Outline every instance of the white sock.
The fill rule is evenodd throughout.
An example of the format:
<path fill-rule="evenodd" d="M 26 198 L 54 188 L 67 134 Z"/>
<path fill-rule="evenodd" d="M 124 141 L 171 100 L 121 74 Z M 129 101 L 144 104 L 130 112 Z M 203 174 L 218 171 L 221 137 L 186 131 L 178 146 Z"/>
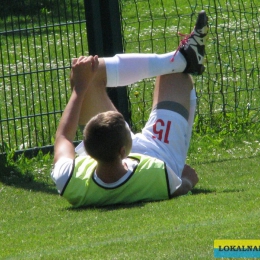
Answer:
<path fill-rule="evenodd" d="M 111 87 L 124 86 L 135 83 L 140 80 L 166 74 L 182 72 L 186 69 L 186 60 L 180 52 L 175 55 L 173 63 L 171 60 L 175 52 L 171 52 L 164 54 L 141 54 L 137 53 L 127 54 L 118 54 L 113 57 L 108 58 L 104 58 L 106 66 L 107 78 L 107 87 Z"/>

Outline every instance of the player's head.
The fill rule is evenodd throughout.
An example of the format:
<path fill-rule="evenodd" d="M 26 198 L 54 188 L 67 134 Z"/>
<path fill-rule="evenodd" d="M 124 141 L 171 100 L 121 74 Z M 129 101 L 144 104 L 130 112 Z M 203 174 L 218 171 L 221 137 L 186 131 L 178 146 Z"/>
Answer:
<path fill-rule="evenodd" d="M 98 161 L 103 162 L 109 162 L 114 161 L 118 158 L 122 159 L 127 156 L 130 152 L 132 145 L 132 141 L 130 131 L 128 127 L 125 122 L 124 117 L 119 112 L 113 111 L 106 112 L 100 113 L 91 119 L 87 124 L 84 130 L 84 145 L 86 150 L 89 155 Z"/>

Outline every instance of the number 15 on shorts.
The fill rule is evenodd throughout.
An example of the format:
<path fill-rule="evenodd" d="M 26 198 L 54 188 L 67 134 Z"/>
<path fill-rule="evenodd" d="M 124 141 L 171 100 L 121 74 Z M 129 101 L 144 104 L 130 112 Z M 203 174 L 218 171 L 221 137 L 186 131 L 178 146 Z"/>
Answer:
<path fill-rule="evenodd" d="M 160 119 L 158 119 L 153 126 L 153 131 L 154 135 L 153 138 L 156 138 L 163 142 L 168 144 L 169 142 L 169 140 L 168 139 L 171 125 L 171 121 L 169 121 L 165 122 L 164 120 Z"/>

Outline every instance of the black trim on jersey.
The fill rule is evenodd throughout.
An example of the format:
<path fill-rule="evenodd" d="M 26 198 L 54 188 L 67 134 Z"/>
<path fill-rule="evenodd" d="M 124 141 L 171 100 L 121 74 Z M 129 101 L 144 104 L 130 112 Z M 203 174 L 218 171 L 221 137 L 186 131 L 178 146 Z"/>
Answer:
<path fill-rule="evenodd" d="M 92 174 L 92 180 L 93 180 L 95 184 L 104 189 L 108 190 L 112 190 L 117 188 L 125 184 L 133 175 L 139 164 L 140 160 L 132 156 L 128 156 L 127 158 L 133 159 L 137 161 L 138 163 L 134 168 L 132 172 L 125 181 L 124 181 L 118 185 L 114 187 L 105 187 L 96 182 L 96 180 L 94 178 L 94 173 L 96 169 L 96 167 L 94 170 Z"/>
<path fill-rule="evenodd" d="M 72 176 L 74 171 L 75 165 L 75 158 L 73 161 L 73 166 L 68 179 L 63 188 L 60 194 L 61 197 L 63 195 L 68 184 L 71 179 Z"/>
<path fill-rule="evenodd" d="M 139 164 L 140 160 L 139 159 L 133 156 L 130 155 L 126 157 L 134 160 L 136 160 Z"/>
<path fill-rule="evenodd" d="M 171 198 L 171 194 L 169 180 L 167 169 L 165 161 L 164 163 L 165 171 L 167 187 L 168 195 L 169 200 Z"/>
<path fill-rule="evenodd" d="M 166 163 L 160 159 L 159 159 L 155 157 L 151 157 L 151 158 L 155 158 L 163 162 L 164 164 L 165 173 L 167 188 L 168 197 L 169 199 L 171 198 L 171 194 L 169 180 L 168 174 L 167 170 Z M 128 158 L 136 159 L 137 161 L 141 161 L 139 160 L 133 156 L 128 156 Z"/>

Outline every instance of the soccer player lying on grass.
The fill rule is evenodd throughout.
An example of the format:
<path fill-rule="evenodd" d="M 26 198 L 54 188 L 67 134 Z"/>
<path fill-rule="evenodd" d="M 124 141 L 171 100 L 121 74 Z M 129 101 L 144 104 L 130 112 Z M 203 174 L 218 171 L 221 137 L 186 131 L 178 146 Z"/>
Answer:
<path fill-rule="evenodd" d="M 100 206 L 169 199 L 175 196 L 186 194 L 197 184 L 198 178 L 195 170 L 185 164 L 194 117 L 196 102 L 196 97 L 191 74 L 201 75 L 204 70 L 203 62 L 205 53 L 205 37 L 208 30 L 206 13 L 202 10 L 199 15 L 193 32 L 182 41 L 177 51 L 160 55 L 154 54 L 119 54 L 109 58 L 100 58 L 96 56 L 82 57 L 73 60 L 71 78 L 72 95 L 64 111 L 56 133 L 54 156 L 54 168 L 51 174 L 53 180 L 56 184 L 59 193 L 75 207 L 92 205 L 93 206 Z M 154 90 L 152 110 L 148 120 L 141 133 L 133 134 L 122 116 L 116 109 L 107 95 L 106 87 L 113 87 L 129 85 L 142 79 L 157 76 Z M 78 125 L 84 128 L 84 140 L 75 149 L 73 143 Z"/>

